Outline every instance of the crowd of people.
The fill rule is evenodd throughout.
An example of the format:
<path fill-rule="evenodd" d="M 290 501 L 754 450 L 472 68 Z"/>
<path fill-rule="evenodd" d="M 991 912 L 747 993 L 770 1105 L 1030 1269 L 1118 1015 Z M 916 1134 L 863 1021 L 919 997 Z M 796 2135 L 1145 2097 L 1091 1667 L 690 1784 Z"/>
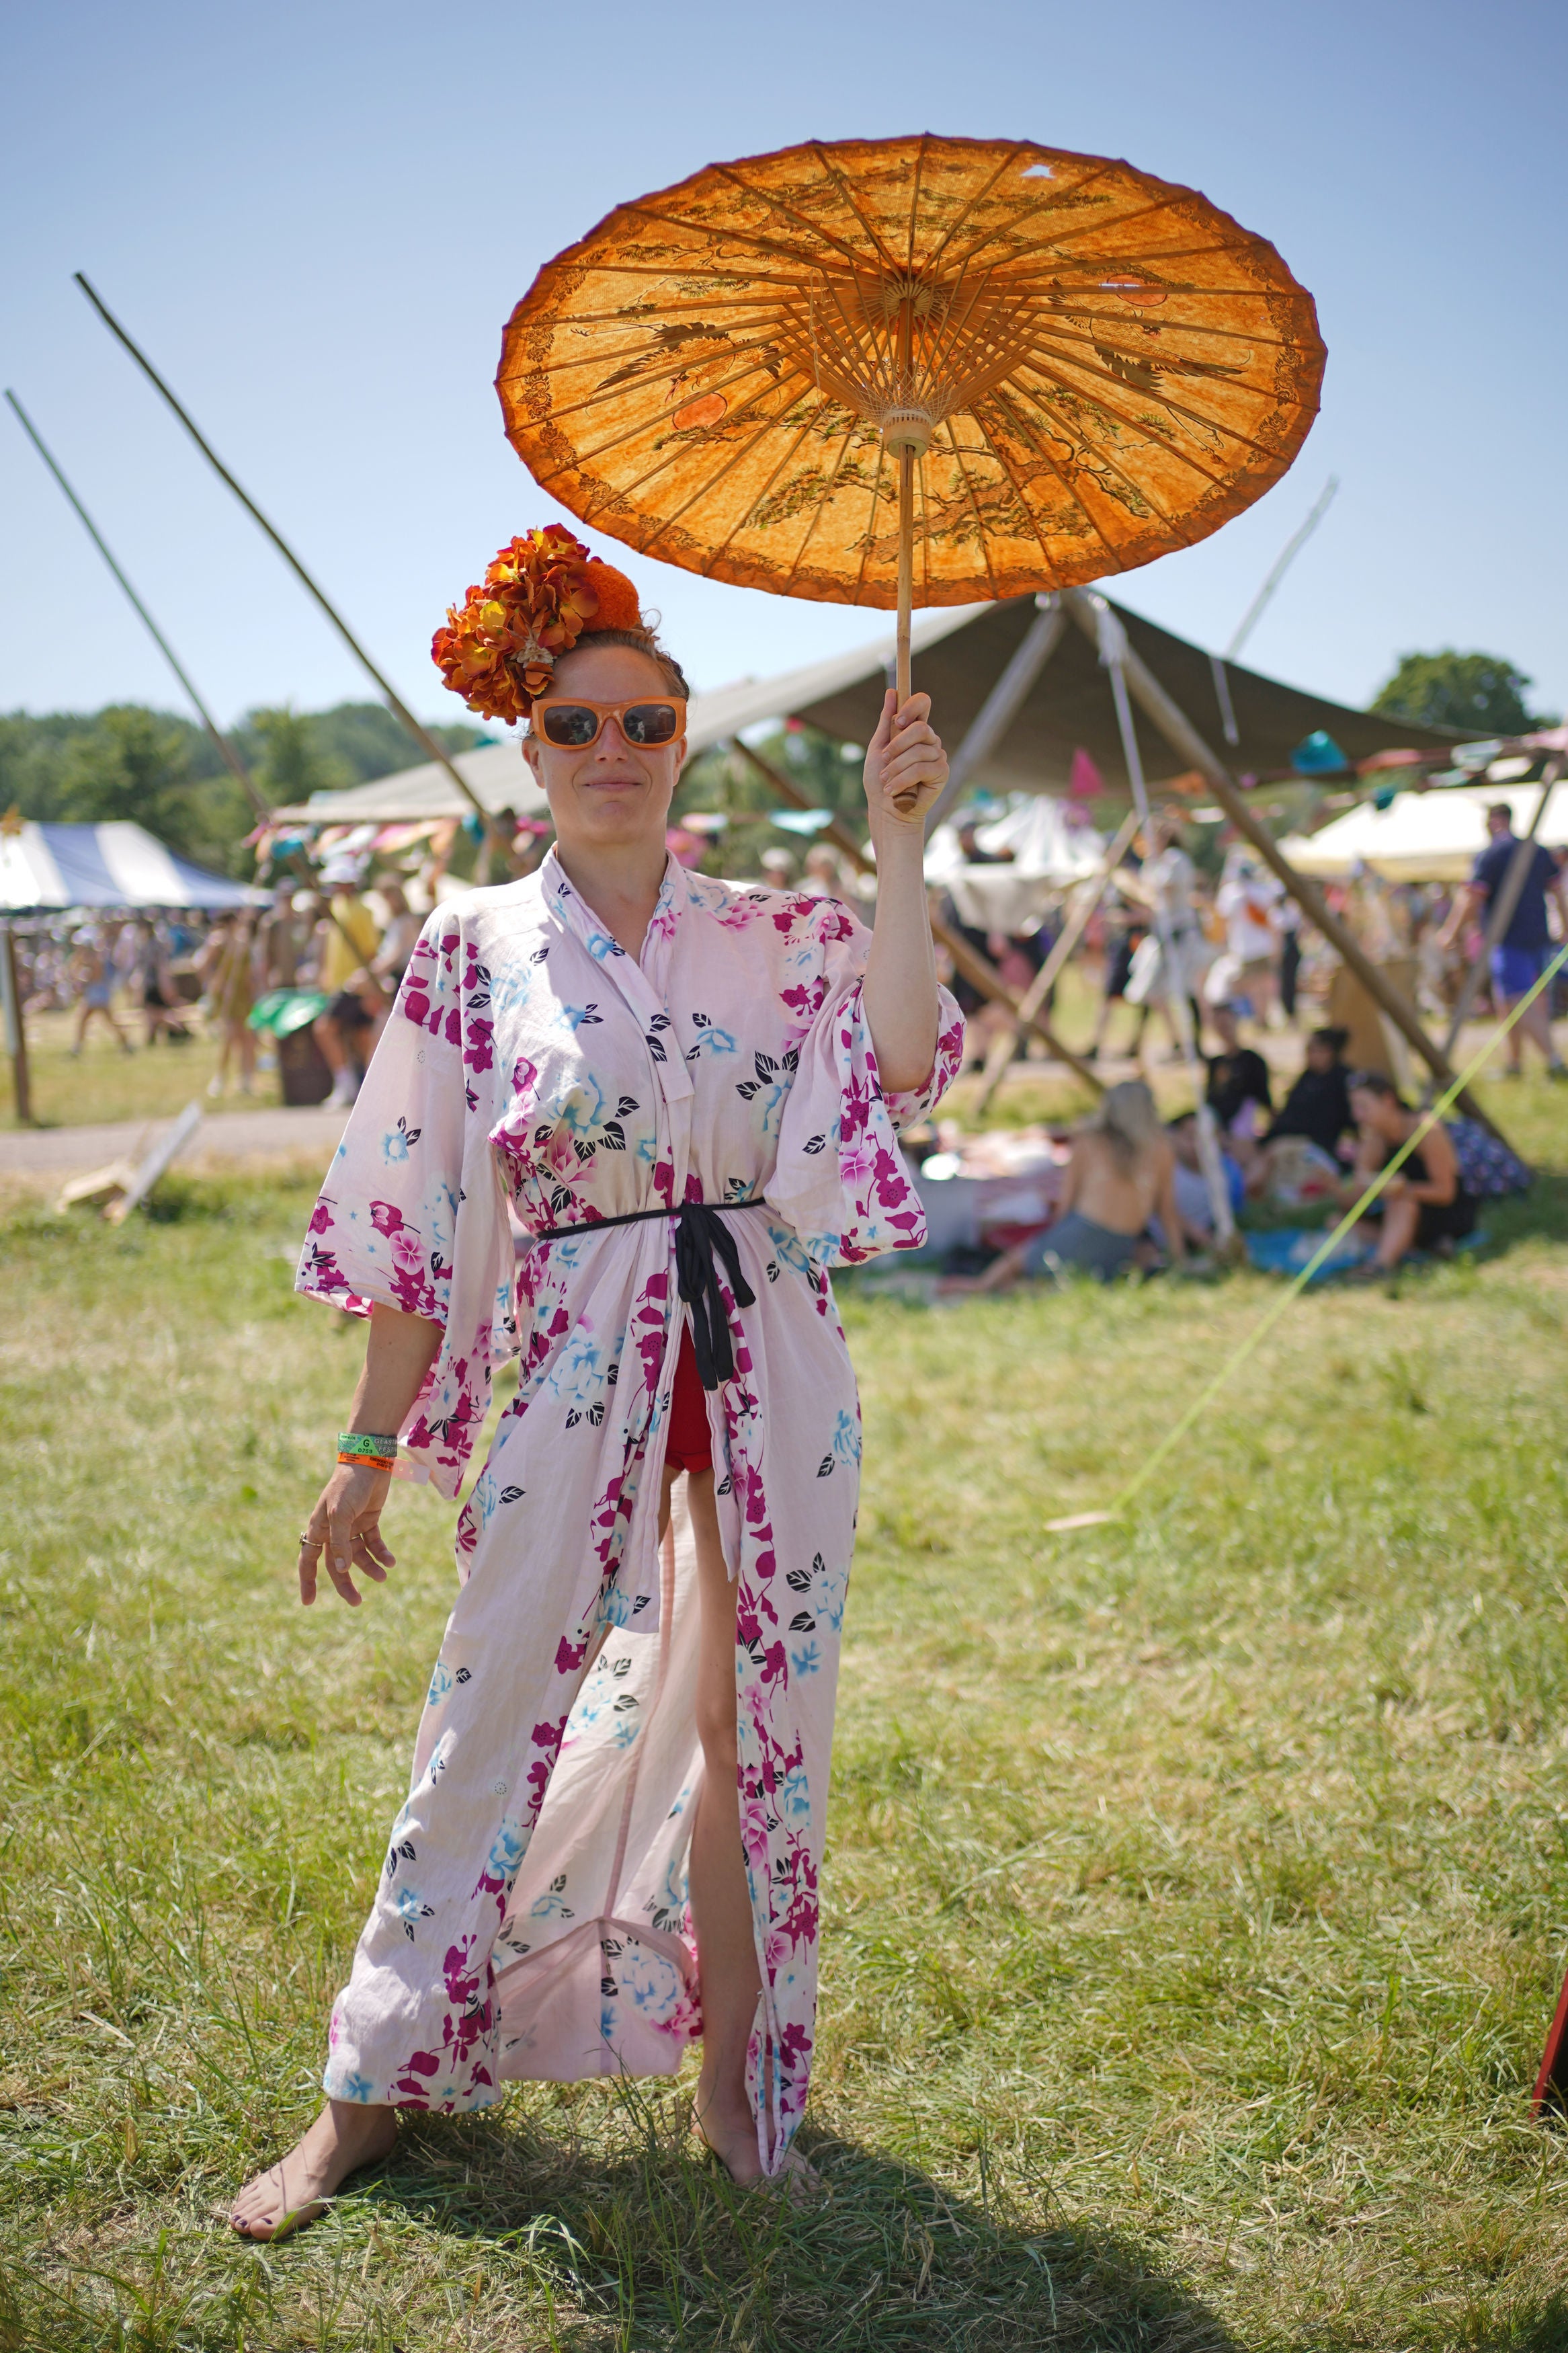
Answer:
<path fill-rule="evenodd" d="M 253 1095 L 263 1041 L 250 1017 L 262 999 L 274 992 L 313 991 L 327 1000 L 310 1026 L 331 1074 L 334 1103 L 351 1104 L 416 943 L 422 919 L 411 904 L 411 894 L 430 901 L 412 881 L 384 875 L 369 887 L 363 860 L 342 859 L 324 864 L 317 891 L 280 880 L 269 902 L 208 916 L 184 908 L 16 927 L 14 935 L 20 992 L 26 1014 L 74 1013 L 70 1055 L 79 1059 L 96 1026 L 130 1056 L 140 1047 L 184 1046 L 199 1035 L 216 1044 L 216 1062 L 207 1085 L 208 1096 Z"/>
<path fill-rule="evenodd" d="M 1084 934 L 1079 958 L 1100 998 L 1089 1059 L 1148 1054 L 1150 1015 L 1158 1013 L 1170 1057 L 1184 1051 L 1175 1008 L 1184 1000 L 1229 1206 L 1341 1204 L 1357 1199 L 1415 1125 L 1384 1038 L 1359 1036 L 1332 1018 L 1310 1030 L 1299 1077 L 1282 1089 L 1274 1068 L 1279 1039 L 1302 1022 L 1309 1002 L 1335 1005 L 1340 962 L 1246 844 L 1200 866 L 1179 810 L 1166 807 L 1129 848 Z M 311 890 L 280 878 L 269 902 L 206 920 L 177 909 L 17 933 L 23 994 L 29 1011 L 74 1011 L 73 1054 L 99 1026 L 123 1050 L 184 1044 L 200 1030 L 218 1050 L 208 1093 L 251 1095 L 266 1043 L 251 1017 L 271 993 L 314 993 L 310 1026 L 334 1106 L 353 1104 L 428 909 L 445 881 L 446 841 L 401 871 L 372 874 L 365 854 L 330 853 Z M 1099 1277 L 1202 1259 L 1215 1244 L 1215 1190 L 1191 1111 L 1163 1124 L 1144 1075 L 1110 1086 L 1098 1113 L 1073 1138 L 1062 1198 L 1051 1228 L 1007 1249 L 973 1283 L 983 1291 L 1076 1270 Z M 1537 843 L 1521 853 L 1506 803 L 1489 812 L 1489 844 L 1460 887 L 1388 886 L 1368 872 L 1329 894 L 1373 961 L 1407 967 L 1430 1017 L 1452 1008 L 1471 963 L 1482 964 L 1478 1012 L 1510 1012 L 1530 994 L 1568 924 L 1568 883 L 1554 854 Z M 1414 1251 L 1448 1251 L 1475 1229 L 1478 1201 L 1447 1130 L 1433 1129 L 1380 1195 L 1374 1272 Z M 763 881 L 805 896 L 874 903 L 874 883 L 820 839 L 803 850 L 773 844 L 758 853 Z M 1029 934 L 1002 938 L 965 926 L 950 902 L 947 916 L 1020 992 L 1049 955 L 1060 914 L 1047 913 Z M 1566 1075 L 1542 995 L 1509 1032 L 1506 1068 L 1516 1071 L 1528 1039 L 1554 1076 Z M 1006 1015 L 957 973 L 942 972 L 969 1018 L 968 1054 L 980 1056 Z M 982 849 L 973 821 L 959 823 L 966 860 L 985 865 L 1005 854 Z M 711 846 L 700 833 L 670 835 L 682 863 L 699 864 Z M 1511 880 L 1512 905 L 1497 940 L 1483 956 L 1490 920 Z"/>

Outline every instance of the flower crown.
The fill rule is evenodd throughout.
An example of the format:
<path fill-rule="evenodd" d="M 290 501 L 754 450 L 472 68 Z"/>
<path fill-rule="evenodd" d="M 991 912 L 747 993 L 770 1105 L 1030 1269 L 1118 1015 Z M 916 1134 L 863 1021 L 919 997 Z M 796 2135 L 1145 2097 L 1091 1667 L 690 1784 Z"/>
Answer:
<path fill-rule="evenodd" d="M 626 575 L 596 559 L 565 527 L 554 523 L 514 539 L 496 554 L 480 586 L 470 586 L 461 606 L 448 607 L 447 626 L 436 631 L 431 653 L 447 685 L 484 719 L 520 723 L 529 717 L 534 700 L 548 691 L 556 659 L 574 647 L 580 635 L 605 630 L 640 630 L 643 627 L 637 590 Z"/>

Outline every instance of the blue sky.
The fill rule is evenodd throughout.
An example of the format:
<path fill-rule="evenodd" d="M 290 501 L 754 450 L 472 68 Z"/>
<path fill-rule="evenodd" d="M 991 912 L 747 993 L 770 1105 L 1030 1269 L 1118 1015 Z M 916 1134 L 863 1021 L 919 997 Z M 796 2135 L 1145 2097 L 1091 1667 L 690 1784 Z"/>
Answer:
<path fill-rule="evenodd" d="M 1507 654 L 1535 677 L 1537 704 L 1568 707 L 1562 579 L 1568 499 L 1559 442 L 1565 363 L 1561 145 L 1552 113 L 1568 63 L 1568 13 L 1559 4 L 1319 0 L 1310 10 L 1206 0 L 1172 6 L 794 1 L 786 9 L 709 5 L 457 8 L 279 0 L 246 11 L 145 0 L 117 7 L 7 10 L 0 46 L 0 381 L 15 386 L 223 720 L 270 701 L 315 706 L 364 691 L 349 656 L 90 312 L 69 274 L 82 268 L 163 367 L 218 449 L 318 573 L 409 700 L 428 715 L 462 716 L 428 664 L 430 631 L 502 539 L 555 514 L 503 440 L 492 384 L 502 322 L 542 263 L 613 206 L 714 161 L 817 137 L 932 132 L 1011 137 L 1114 155 L 1194 186 L 1273 241 L 1316 300 L 1330 355 L 1322 414 L 1294 470 L 1263 502 L 1205 543 L 1121 581 L 1127 602 L 1206 644 L 1222 645 L 1331 472 L 1342 491 L 1247 649 L 1256 666 L 1352 702 L 1367 698 L 1403 649 L 1450 644 Z M 116 698 L 177 702 L 177 691 L 10 416 L 0 410 L 0 709 L 86 709 Z M 754 595 L 632 559 L 626 563 L 700 685 L 769 671 L 880 634 L 881 617 Z"/>

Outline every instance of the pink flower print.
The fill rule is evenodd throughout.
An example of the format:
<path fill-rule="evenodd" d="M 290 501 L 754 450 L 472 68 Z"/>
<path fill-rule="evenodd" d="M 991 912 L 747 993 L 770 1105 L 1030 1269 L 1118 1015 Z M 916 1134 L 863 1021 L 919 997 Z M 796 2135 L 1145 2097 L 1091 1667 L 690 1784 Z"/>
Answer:
<path fill-rule="evenodd" d="M 404 1222 L 401 1212 L 394 1204 L 373 1200 L 370 1206 L 373 1225 L 377 1231 L 389 1236 L 400 1231 Z"/>
<path fill-rule="evenodd" d="M 760 1800 L 751 1799 L 742 1808 L 742 1845 L 754 1870 L 765 1870 L 768 1858 L 768 1835 L 765 1811 Z"/>
<path fill-rule="evenodd" d="M 308 1229 L 310 1234 L 322 1234 L 330 1229 L 332 1222 L 330 1205 L 323 1196 L 316 1203 Z"/>
<path fill-rule="evenodd" d="M 395 1263 L 405 1275 L 412 1277 L 423 1276 L 424 1254 L 419 1236 L 416 1231 L 400 1224 L 395 1229 L 383 1229 L 390 1233 L 392 1257 Z"/>
<path fill-rule="evenodd" d="M 861 1144 L 857 1143 L 840 1151 L 840 1175 L 846 1183 L 858 1186 L 865 1182 L 876 1172 L 877 1155 Z"/>

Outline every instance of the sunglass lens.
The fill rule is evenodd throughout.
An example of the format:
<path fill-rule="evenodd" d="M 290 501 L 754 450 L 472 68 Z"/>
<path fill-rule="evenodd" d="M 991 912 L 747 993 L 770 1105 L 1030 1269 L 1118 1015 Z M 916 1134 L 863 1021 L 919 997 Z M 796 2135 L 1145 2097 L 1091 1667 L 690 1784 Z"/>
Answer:
<path fill-rule="evenodd" d="M 678 714 L 673 705 L 668 703 L 646 703 L 630 706 L 625 713 L 625 733 L 628 743 L 642 747 L 660 745 L 671 742 L 677 733 Z"/>
<path fill-rule="evenodd" d="M 591 707 L 559 704 L 551 707 L 542 714 L 544 733 L 552 744 L 563 747 L 581 748 L 593 743 L 598 732 L 598 715 Z"/>

